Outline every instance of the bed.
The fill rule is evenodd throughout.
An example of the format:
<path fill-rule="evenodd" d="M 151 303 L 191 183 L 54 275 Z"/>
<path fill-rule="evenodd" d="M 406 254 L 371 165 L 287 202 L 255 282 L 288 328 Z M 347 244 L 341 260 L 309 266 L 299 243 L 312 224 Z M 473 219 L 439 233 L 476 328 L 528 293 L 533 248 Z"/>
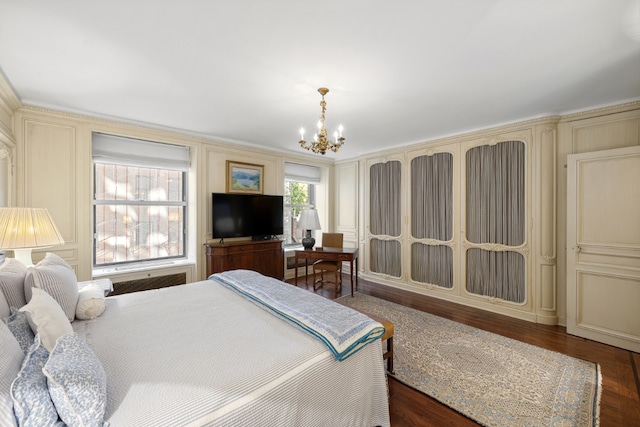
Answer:
<path fill-rule="evenodd" d="M 380 340 L 370 337 L 356 346 L 340 348 L 308 328 L 318 320 L 312 317 L 307 323 L 299 321 L 295 313 L 317 304 L 330 304 L 325 311 L 339 310 L 342 316 L 351 316 L 341 305 L 291 285 L 252 272 L 239 270 L 212 276 L 207 280 L 184 285 L 105 298 L 106 311 L 94 320 L 76 320 L 71 323 L 73 330 L 97 356 L 106 374 L 106 408 L 103 419 L 110 427 L 135 426 L 382 426 L 389 426 L 388 395 Z M 286 293 L 290 302 L 302 301 L 291 316 L 279 306 L 268 306 L 265 301 Z M 232 286 L 247 280 L 278 291 L 272 295 L 262 295 L 262 288 L 254 287 L 254 293 Z M 348 335 L 353 333 L 347 324 L 342 331 Z"/>

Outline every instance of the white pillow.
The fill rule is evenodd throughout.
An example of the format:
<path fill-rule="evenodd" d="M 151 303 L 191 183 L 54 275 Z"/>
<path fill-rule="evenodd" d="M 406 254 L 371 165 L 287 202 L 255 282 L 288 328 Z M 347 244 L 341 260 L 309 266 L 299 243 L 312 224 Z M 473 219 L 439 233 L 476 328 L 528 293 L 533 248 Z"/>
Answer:
<path fill-rule="evenodd" d="M 106 310 L 106 304 L 104 294 L 104 289 L 100 286 L 96 284 L 90 284 L 79 290 L 78 301 L 75 314 L 76 318 L 81 320 L 94 319 L 101 315 Z"/>
<path fill-rule="evenodd" d="M 7 302 L 10 307 L 20 308 L 27 303 L 25 296 L 24 284 L 27 268 L 22 262 L 14 258 L 6 258 L 0 265 L 0 290 L 3 292 Z"/>
<path fill-rule="evenodd" d="M 29 301 L 31 297 L 32 288 L 39 288 L 45 290 L 60 306 L 63 310 L 69 321 L 73 321 L 75 316 L 75 312 L 78 299 L 78 287 L 75 272 L 71 266 L 63 259 L 57 255 L 52 253 L 47 253 L 44 259 L 40 261 L 37 265 L 28 268 L 24 282 L 24 294 L 27 301 Z"/>
<path fill-rule="evenodd" d="M 58 338 L 63 335 L 73 331 L 72 327 L 64 312 L 57 302 L 46 292 L 38 288 L 33 288 L 33 294 L 29 303 L 19 310 L 27 313 L 27 318 L 34 334 L 39 334 L 42 343 L 48 351 L 52 351 Z"/>
<path fill-rule="evenodd" d="M 11 315 L 10 307 L 6 299 L 2 290 L 1 288 L 0 291 L 0 320 L 6 319 L 7 317 Z"/>
<path fill-rule="evenodd" d="M 17 341 L 4 322 L 0 322 L 0 425 L 16 427 L 16 420 L 13 409 L 13 402 L 10 391 L 11 384 L 17 376 L 24 358 L 24 354 Z"/>

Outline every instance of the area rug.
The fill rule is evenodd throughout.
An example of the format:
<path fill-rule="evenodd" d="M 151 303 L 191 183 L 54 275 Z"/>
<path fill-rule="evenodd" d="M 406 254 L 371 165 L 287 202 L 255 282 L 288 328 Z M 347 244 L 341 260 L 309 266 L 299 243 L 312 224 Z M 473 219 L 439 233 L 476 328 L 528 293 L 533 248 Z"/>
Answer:
<path fill-rule="evenodd" d="M 394 323 L 394 378 L 431 397 L 485 426 L 599 426 L 599 403 L 601 392 L 601 375 L 599 365 L 511 339 L 361 293 L 356 293 L 354 297 L 348 296 L 341 297 L 337 301 L 358 310 L 388 319 Z"/>

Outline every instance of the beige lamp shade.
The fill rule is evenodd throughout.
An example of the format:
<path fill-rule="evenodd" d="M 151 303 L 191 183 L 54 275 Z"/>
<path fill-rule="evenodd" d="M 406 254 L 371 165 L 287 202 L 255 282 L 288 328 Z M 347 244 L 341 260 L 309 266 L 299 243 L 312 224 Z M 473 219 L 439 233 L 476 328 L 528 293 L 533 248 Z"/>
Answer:
<path fill-rule="evenodd" d="M 27 266 L 32 265 L 31 256 L 32 249 L 48 247 L 65 244 L 64 239 L 54 223 L 47 209 L 39 208 L 20 208 L 13 207 L 9 208 L 0 208 L 0 249 L 7 250 L 13 250 L 16 258 L 23 262 Z"/>
<path fill-rule="evenodd" d="M 305 230 L 316 230 L 321 229 L 318 213 L 316 209 L 306 209 L 301 212 L 298 224 L 298 228 Z"/>

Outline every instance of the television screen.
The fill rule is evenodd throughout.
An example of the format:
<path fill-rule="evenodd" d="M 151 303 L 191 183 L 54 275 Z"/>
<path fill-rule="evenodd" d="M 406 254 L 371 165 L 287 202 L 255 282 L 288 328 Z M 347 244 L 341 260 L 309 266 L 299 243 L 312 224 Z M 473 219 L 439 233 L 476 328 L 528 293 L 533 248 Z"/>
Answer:
<path fill-rule="evenodd" d="M 219 193 L 212 193 L 212 238 L 251 237 L 258 239 L 268 239 L 275 235 L 283 234 L 283 197 L 272 195 L 254 195 Z"/>

